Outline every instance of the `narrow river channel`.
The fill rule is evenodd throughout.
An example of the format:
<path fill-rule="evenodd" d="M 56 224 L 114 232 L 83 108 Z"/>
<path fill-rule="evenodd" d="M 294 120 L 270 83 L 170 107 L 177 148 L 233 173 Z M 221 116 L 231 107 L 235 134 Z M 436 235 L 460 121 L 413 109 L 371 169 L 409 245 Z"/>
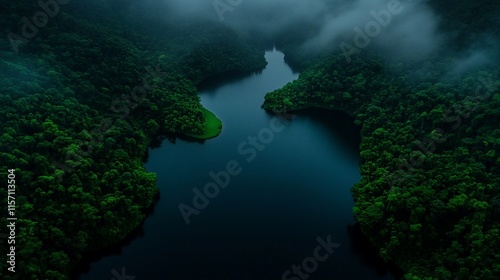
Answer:
<path fill-rule="evenodd" d="M 266 112 L 261 107 L 266 93 L 279 88 L 298 77 L 284 62 L 282 53 L 276 50 L 265 52 L 268 65 L 261 73 L 204 87 L 200 94 L 204 106 L 218 116 L 223 121 L 223 131 L 218 137 L 201 143 L 178 140 L 173 143 L 164 140 L 160 148 L 150 150 L 146 168 L 156 173 L 161 196 L 152 213 L 144 223 L 141 234 L 122 247 L 119 253 L 104 257 L 90 264 L 90 270 L 80 276 L 80 280 L 115 279 L 153 280 L 202 279 L 212 280 L 276 279 L 341 279 L 395 279 L 362 242 L 353 227 L 351 187 L 360 180 L 359 167 L 359 130 L 348 116 L 342 113 L 319 110 L 298 113 L 295 118 L 288 120 Z M 207 184 L 211 186 L 207 196 L 198 194 L 193 188 L 203 193 Z M 180 212 L 179 205 L 184 205 L 184 215 Z"/>

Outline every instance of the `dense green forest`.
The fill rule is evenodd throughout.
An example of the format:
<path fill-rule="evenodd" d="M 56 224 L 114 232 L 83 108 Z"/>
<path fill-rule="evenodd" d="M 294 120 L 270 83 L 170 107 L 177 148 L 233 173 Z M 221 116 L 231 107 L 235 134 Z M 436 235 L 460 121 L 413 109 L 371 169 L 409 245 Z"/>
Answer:
<path fill-rule="evenodd" d="M 148 147 L 157 135 L 172 134 L 185 134 L 204 137 L 207 112 L 200 104 L 196 85 L 206 78 L 228 72 L 243 72 L 256 71 L 265 67 L 264 52 L 252 47 L 234 32 L 218 23 L 204 22 L 163 22 L 147 21 L 135 22 L 124 13 L 119 13 L 104 1 L 74 1 L 61 8 L 58 15 L 50 19 L 45 28 L 39 28 L 34 38 L 17 45 L 18 53 L 14 53 L 8 33 L 22 34 L 23 17 L 32 15 L 41 9 L 36 2 L 21 1 L 15 2 L 1 0 L 0 23 L 3 32 L 0 41 L 0 144 L 0 177 L 7 178 L 7 169 L 15 169 L 16 201 L 16 274 L 7 273 L 8 262 L 0 263 L 1 279 L 65 279 L 84 253 L 102 249 L 124 238 L 143 221 L 145 212 L 158 194 L 154 173 L 145 172 L 142 162 Z M 7 205 L 7 187 L 0 190 L 3 205 Z M 2 240 L 0 250 L 6 253 L 9 245 Z M 2 224 L 7 224 L 6 215 L 2 215 Z"/>
<path fill-rule="evenodd" d="M 8 262 L 0 263 L 1 279 L 65 279 L 86 253 L 96 251 L 122 240 L 144 220 L 146 211 L 159 195 L 154 174 L 144 170 L 143 160 L 149 146 L 157 136 L 181 134 L 199 138 L 213 137 L 221 127 L 216 117 L 201 106 L 196 86 L 205 79 L 230 72 L 247 73 L 265 68 L 263 49 L 273 43 L 286 53 L 286 60 L 301 73 L 300 79 L 266 96 L 264 109 L 280 111 L 319 107 L 348 112 L 361 128 L 362 180 L 351 189 L 356 203 L 354 213 L 364 233 L 378 249 L 384 260 L 395 264 L 406 273 L 406 279 L 500 279 L 500 159 L 500 70 L 498 62 L 460 77 L 447 77 L 454 53 L 465 50 L 484 33 L 500 39 L 499 3 L 491 0 L 477 2 L 441 0 L 430 3 L 442 18 L 440 29 L 446 33 L 449 47 L 425 61 L 415 64 L 388 62 L 378 54 L 366 51 L 353 57 L 349 64 L 341 54 L 310 53 L 300 48 L 301 42 L 308 39 L 315 24 L 290 25 L 271 38 L 257 33 L 241 35 L 220 22 L 183 20 L 167 21 L 136 19 L 123 10 L 121 1 L 70 1 L 42 28 L 32 29 L 33 37 L 25 40 L 11 34 L 23 34 L 24 17 L 31 17 L 40 8 L 37 2 L 0 0 L 0 145 L 0 176 L 6 179 L 11 172 L 15 174 L 16 220 L 16 275 L 6 274 Z M 0 188 L 1 203 L 7 204 L 7 188 Z M 0 251 L 9 252 L 8 243 L 1 241 Z M 7 216 L 1 215 L 1 224 L 8 224 Z"/>
<path fill-rule="evenodd" d="M 291 52 L 291 62 L 304 71 L 297 80 L 267 95 L 263 107 L 269 110 L 290 111 L 313 107 L 320 107 L 347 112 L 361 128 L 360 154 L 363 160 L 361 166 L 362 180 L 351 189 L 355 200 L 354 214 L 363 232 L 376 247 L 384 260 L 395 264 L 405 272 L 404 279 L 451 279 L 500 279 L 500 158 L 500 65 L 497 42 L 500 38 L 500 5 L 493 1 L 468 2 L 464 1 L 432 1 L 431 5 L 439 12 L 442 19 L 440 29 L 447 34 L 447 48 L 422 63 L 389 63 L 381 56 L 368 52 L 357 54 L 349 64 L 344 55 L 338 54 L 316 60 L 305 61 L 297 49 Z M 452 55 L 475 45 L 479 40 L 494 49 L 489 58 L 491 65 L 457 77 L 448 75 L 455 60 Z"/>
<path fill-rule="evenodd" d="M 500 150 L 500 67 L 491 72 L 478 72 L 465 77 L 461 83 L 412 84 L 406 76 L 416 69 L 404 69 L 404 64 L 385 66 L 374 56 L 367 55 L 358 57 L 349 65 L 342 54 L 327 59 L 303 72 L 299 79 L 281 89 L 267 94 L 264 108 L 272 110 L 296 110 L 312 107 L 320 107 L 347 112 L 355 118 L 355 123 L 361 126 L 361 140 L 360 151 L 363 161 L 361 166 L 362 180 L 351 189 L 356 203 L 354 213 L 365 234 L 379 250 L 385 261 L 393 262 L 407 272 L 406 279 L 496 279 L 500 274 L 500 255 L 498 251 L 500 244 L 500 161 L 498 157 Z"/>

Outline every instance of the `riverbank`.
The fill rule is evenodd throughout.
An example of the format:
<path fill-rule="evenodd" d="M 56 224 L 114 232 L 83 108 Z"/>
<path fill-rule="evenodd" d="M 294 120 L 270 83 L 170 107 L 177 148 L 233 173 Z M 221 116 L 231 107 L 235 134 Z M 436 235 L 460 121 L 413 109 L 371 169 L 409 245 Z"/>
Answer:
<path fill-rule="evenodd" d="M 356 124 L 361 126 L 360 155 L 363 161 L 360 167 L 362 179 L 352 187 L 351 192 L 355 202 L 354 215 L 362 231 L 369 239 L 385 262 L 394 264 L 405 272 L 405 279 L 451 279 L 454 274 L 463 279 L 493 279 L 491 275 L 500 275 L 491 256 L 495 256 L 497 236 L 490 228 L 497 220 L 494 211 L 487 207 L 492 197 L 498 196 L 493 186 L 498 185 L 500 180 L 498 167 L 494 163 L 494 155 L 498 153 L 498 147 L 489 139 L 495 139 L 498 123 L 497 110 L 500 99 L 490 98 L 493 92 L 489 90 L 477 91 L 475 103 L 468 100 L 471 96 L 470 89 L 486 80 L 483 71 L 471 72 L 470 79 L 442 83 L 430 81 L 417 83 L 405 80 L 413 71 L 411 67 L 403 71 L 396 66 L 383 64 L 379 57 L 365 55 L 347 63 L 341 55 L 327 58 L 303 72 L 298 80 L 266 95 L 264 106 L 267 110 L 293 112 L 296 108 L 316 104 L 326 104 L 330 107 L 346 112 L 352 112 Z M 471 250 L 464 254 L 450 258 L 450 254 L 460 248 L 468 248 L 475 243 L 484 245 L 481 250 Z M 447 117 L 452 108 L 459 108 L 464 102 L 471 107 L 463 112 Z M 485 234 L 470 234 L 468 228 L 484 228 Z M 469 259 L 482 260 L 481 263 L 470 264 Z M 463 186 L 468 182 L 474 186 L 467 190 Z M 455 118 L 461 122 L 452 126 L 451 120 Z M 489 85 L 496 84 L 492 74 Z M 459 237 L 468 235 L 470 240 L 466 241 Z M 435 65 L 447 65 L 438 60 Z M 477 219 L 478 213 L 482 213 L 482 219 Z M 477 188 L 486 192 L 476 192 Z M 492 69 L 493 74 L 499 71 Z M 445 66 L 441 71 L 447 71 Z"/>

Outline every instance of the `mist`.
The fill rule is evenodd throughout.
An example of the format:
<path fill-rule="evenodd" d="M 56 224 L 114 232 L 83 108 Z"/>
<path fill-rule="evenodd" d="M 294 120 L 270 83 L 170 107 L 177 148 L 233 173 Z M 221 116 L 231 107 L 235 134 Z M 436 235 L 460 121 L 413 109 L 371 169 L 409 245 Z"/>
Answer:
<path fill-rule="evenodd" d="M 453 54 L 454 59 L 450 67 L 449 72 L 446 77 L 450 79 L 463 77 L 468 72 L 495 65 L 495 64 L 499 59 L 500 53 L 498 47 L 499 42 L 495 37 L 488 34 L 482 34 L 474 41 L 463 50 L 454 55 Z"/>
<path fill-rule="evenodd" d="M 128 5 L 120 0 L 117 5 L 125 6 L 129 13 L 137 17 L 156 18 L 171 22 L 201 20 L 215 21 L 233 28 L 251 40 L 263 39 L 268 42 L 293 41 L 295 46 L 299 46 L 300 51 L 320 55 L 343 52 L 347 56 L 367 49 L 376 50 L 392 61 L 417 62 L 426 60 L 431 55 L 452 47 L 446 40 L 447 36 L 439 31 L 440 18 L 429 5 L 427 1 L 409 0 L 319 0 L 313 1 L 301 0 L 148 0 L 140 2 L 132 0 L 128 0 Z M 472 45 L 468 50 L 455 54 L 456 60 L 454 69 L 450 70 L 451 75 L 461 74 L 471 66 L 478 67 L 487 64 L 489 51 Z"/>
<path fill-rule="evenodd" d="M 369 47 L 376 47 L 393 54 L 399 59 L 407 58 L 422 59 L 437 49 L 442 43 L 441 37 L 437 33 L 439 19 L 424 1 L 357 0 L 353 1 L 341 0 L 319 0 L 315 1 L 301 0 L 163 0 L 148 0 L 141 3 L 134 2 L 128 6 L 129 11 L 139 17 L 163 17 L 167 20 L 210 20 L 217 21 L 245 34 L 258 35 L 269 40 L 281 36 L 283 32 L 293 33 L 296 29 L 301 28 L 302 32 L 296 35 L 301 41 L 303 51 L 328 53 L 340 51 L 340 44 L 344 42 L 352 45 L 356 27 L 364 30 L 367 24 L 373 21 L 377 22 L 372 14 L 387 11 L 389 4 L 399 4 L 401 12 L 397 14 L 392 14 L 387 26 L 381 26 L 380 34 L 372 38 Z"/>

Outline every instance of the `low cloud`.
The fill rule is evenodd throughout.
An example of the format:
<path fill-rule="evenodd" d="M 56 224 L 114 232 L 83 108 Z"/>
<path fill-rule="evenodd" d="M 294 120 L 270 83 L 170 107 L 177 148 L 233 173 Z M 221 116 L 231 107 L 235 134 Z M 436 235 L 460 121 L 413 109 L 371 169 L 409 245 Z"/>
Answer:
<path fill-rule="evenodd" d="M 355 46 L 354 38 L 356 34 L 355 27 L 364 30 L 371 21 L 380 22 L 374 17 L 374 13 L 382 13 L 388 9 L 389 5 L 400 5 L 401 13 L 392 14 L 389 24 L 381 27 L 379 34 L 370 38 L 369 48 L 379 50 L 392 60 L 421 61 L 440 50 L 446 48 L 446 35 L 439 32 L 440 18 L 429 5 L 427 1 L 409 0 L 295 0 L 146 0 L 142 1 L 128 0 L 121 2 L 110 0 L 123 5 L 127 11 L 138 17 L 157 17 L 170 21 L 181 20 L 186 21 L 197 19 L 217 21 L 240 31 L 249 37 L 271 41 L 281 37 L 300 44 L 302 51 L 314 53 L 330 53 L 342 51 L 339 45 L 343 42 Z M 455 70 L 457 74 L 471 66 L 485 61 L 488 54 L 481 52 L 470 52 L 466 54 L 459 54 L 460 59 Z"/>

